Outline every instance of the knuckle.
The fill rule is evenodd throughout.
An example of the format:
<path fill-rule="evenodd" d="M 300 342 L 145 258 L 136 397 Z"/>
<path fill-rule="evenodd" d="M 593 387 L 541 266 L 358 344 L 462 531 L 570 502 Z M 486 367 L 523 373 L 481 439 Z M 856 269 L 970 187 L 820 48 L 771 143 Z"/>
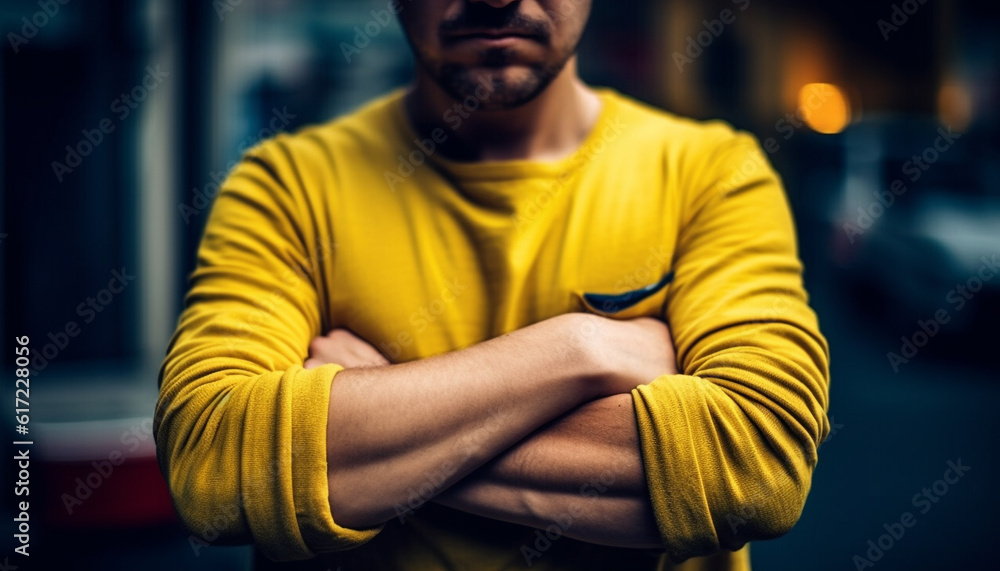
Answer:
<path fill-rule="evenodd" d="M 309 347 L 310 352 L 317 352 L 322 350 L 325 344 L 325 339 L 321 337 L 316 337 L 310 342 Z"/>
<path fill-rule="evenodd" d="M 347 330 L 339 328 L 330 331 L 326 336 L 329 340 L 343 342 L 350 339 L 352 336 Z"/>

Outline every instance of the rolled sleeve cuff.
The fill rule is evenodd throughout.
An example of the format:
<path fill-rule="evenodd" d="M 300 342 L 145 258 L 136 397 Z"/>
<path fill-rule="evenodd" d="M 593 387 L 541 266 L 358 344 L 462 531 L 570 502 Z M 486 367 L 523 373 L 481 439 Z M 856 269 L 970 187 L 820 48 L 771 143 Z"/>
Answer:
<path fill-rule="evenodd" d="M 329 487 L 327 459 L 327 425 L 331 382 L 342 367 L 331 364 L 307 370 L 297 365 L 272 377 L 266 375 L 257 382 L 277 382 L 275 401 L 265 402 L 256 399 L 248 405 L 247 419 L 266 418 L 268 408 L 272 415 L 277 408 L 280 417 L 273 425 L 276 433 L 270 434 L 255 430 L 248 430 L 244 450 L 244 494 L 247 516 L 255 541 L 265 555 L 275 561 L 306 559 L 318 553 L 349 549 L 360 546 L 378 534 L 382 527 L 359 530 L 339 526 L 332 517 L 329 501 Z M 263 479 L 263 485 L 271 488 L 271 494 L 263 495 L 254 492 L 260 487 Z M 256 500 L 269 496 L 274 499 L 274 503 Z M 267 466 L 268 458 L 274 458 L 274 466 Z M 254 391 L 256 395 L 266 394 L 272 391 Z M 270 448 L 275 449 L 273 454 L 264 453 Z M 255 407 L 261 407 L 260 415 Z"/>

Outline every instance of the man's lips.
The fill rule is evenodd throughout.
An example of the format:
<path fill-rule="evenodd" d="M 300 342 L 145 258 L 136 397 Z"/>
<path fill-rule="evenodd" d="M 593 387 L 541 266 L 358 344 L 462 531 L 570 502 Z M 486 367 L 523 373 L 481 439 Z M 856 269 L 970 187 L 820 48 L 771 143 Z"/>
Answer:
<path fill-rule="evenodd" d="M 451 42 L 470 41 L 475 40 L 489 42 L 500 42 L 522 40 L 532 40 L 537 41 L 540 39 L 538 35 L 527 31 L 512 29 L 474 29 L 472 30 L 465 30 L 449 34 L 445 37 L 446 41 Z"/>

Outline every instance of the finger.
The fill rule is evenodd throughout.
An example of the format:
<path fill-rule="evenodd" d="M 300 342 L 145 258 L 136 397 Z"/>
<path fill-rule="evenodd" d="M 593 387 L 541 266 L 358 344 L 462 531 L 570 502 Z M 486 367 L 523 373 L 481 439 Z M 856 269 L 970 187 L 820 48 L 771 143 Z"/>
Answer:
<path fill-rule="evenodd" d="M 322 364 L 316 359 L 310 358 L 305 361 L 303 365 L 304 369 L 312 369 L 317 367 Z"/>
<path fill-rule="evenodd" d="M 343 338 L 352 339 L 357 339 L 357 336 L 355 335 L 349 330 L 345 328 L 336 328 L 332 329 L 324 335 L 325 338 L 336 339 L 339 337 Z"/>
<path fill-rule="evenodd" d="M 354 349 L 354 355 L 368 366 L 373 366 L 388 365 L 389 361 L 380 351 L 370 344 L 362 340 L 358 339 L 357 345 Z"/>

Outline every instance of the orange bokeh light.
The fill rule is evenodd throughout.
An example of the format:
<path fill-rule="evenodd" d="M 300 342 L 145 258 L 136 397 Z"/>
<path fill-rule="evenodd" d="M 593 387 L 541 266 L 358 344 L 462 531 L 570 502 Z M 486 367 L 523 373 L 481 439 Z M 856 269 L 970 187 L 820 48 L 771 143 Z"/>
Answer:
<path fill-rule="evenodd" d="M 849 101 L 844 91 L 838 86 L 827 83 L 809 83 L 800 89 L 798 99 L 799 113 L 810 128 L 817 132 L 825 134 L 835 134 L 844 130 L 851 121 L 851 110 Z"/>

